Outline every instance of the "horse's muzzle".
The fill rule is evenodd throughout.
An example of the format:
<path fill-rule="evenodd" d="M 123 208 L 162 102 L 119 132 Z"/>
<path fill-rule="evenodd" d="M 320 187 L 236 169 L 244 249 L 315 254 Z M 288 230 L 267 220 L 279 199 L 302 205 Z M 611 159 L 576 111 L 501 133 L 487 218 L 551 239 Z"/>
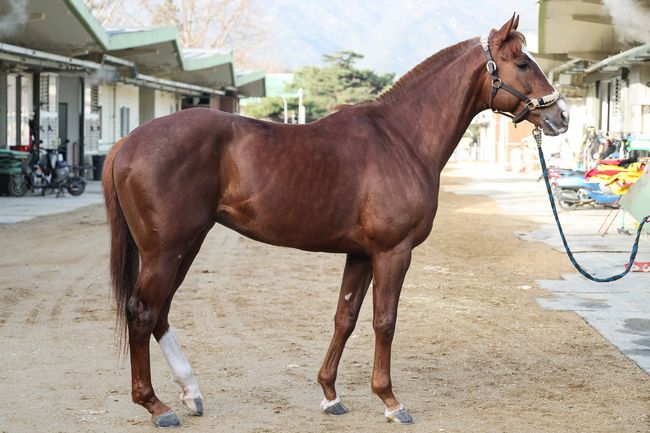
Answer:
<path fill-rule="evenodd" d="M 556 136 L 566 132 L 568 129 L 570 117 L 568 109 L 564 100 L 558 100 L 549 112 L 544 114 L 542 117 L 542 127 L 544 134 L 551 136 Z"/>

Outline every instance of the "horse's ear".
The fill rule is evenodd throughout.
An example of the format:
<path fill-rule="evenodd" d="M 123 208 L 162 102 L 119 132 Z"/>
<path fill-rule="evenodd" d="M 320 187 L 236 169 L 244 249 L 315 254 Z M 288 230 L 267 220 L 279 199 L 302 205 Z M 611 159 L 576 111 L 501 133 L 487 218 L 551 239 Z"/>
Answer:
<path fill-rule="evenodd" d="M 502 44 L 510 39 L 512 31 L 517 29 L 519 22 L 519 16 L 515 13 L 510 20 L 503 25 L 499 30 L 493 30 L 490 34 L 489 39 L 497 46 Z"/>

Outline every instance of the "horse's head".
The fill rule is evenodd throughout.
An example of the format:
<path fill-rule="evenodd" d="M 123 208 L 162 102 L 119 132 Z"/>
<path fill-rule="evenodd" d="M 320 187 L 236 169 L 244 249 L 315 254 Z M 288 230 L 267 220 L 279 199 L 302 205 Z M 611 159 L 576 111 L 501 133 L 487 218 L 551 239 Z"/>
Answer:
<path fill-rule="evenodd" d="M 555 89 L 532 56 L 525 47 L 525 37 L 516 30 L 519 22 L 519 16 L 514 16 L 498 30 L 492 30 L 487 40 L 482 40 L 483 49 L 486 57 L 487 65 L 487 82 L 490 108 L 512 118 L 515 123 L 526 120 L 541 128 L 548 135 L 558 135 L 567 131 L 569 120 L 568 108 L 563 98 Z"/>

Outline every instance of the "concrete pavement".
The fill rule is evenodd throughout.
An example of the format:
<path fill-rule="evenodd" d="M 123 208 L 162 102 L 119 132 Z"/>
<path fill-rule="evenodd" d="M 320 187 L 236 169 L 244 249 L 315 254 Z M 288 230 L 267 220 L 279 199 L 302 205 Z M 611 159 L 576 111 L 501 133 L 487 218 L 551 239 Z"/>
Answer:
<path fill-rule="evenodd" d="M 67 193 L 65 196 L 57 198 L 55 193 L 50 190 L 46 196 L 41 196 L 40 193 L 28 193 L 26 196 L 18 198 L 14 197 L 0 196 L 0 224 L 10 224 L 28 220 L 40 216 L 68 212 L 92 204 L 103 203 L 103 195 L 100 181 L 87 181 L 86 190 L 82 195 L 75 197 Z"/>
<path fill-rule="evenodd" d="M 622 352 L 650 374 L 650 273 L 631 273 L 623 279 L 613 283 L 593 283 L 576 272 L 562 275 L 562 280 L 539 280 L 538 285 L 554 294 L 552 299 L 536 299 L 540 306 L 551 310 L 574 311 Z M 472 182 L 461 188 L 447 189 L 458 194 L 482 194 L 493 198 L 502 209 L 511 214 L 531 218 L 540 224 L 539 229 L 529 233 L 514 233 L 525 240 L 543 242 L 564 253 L 564 249 L 554 221 L 543 181 L 537 181 L 539 174 L 525 175 L 501 172 L 488 164 L 471 163 Z M 616 228 L 621 226 L 621 215 L 616 218 L 611 230 L 603 237 L 597 232 L 610 210 L 588 208 L 571 211 L 560 212 L 560 218 L 571 248 L 578 262 L 589 272 L 598 277 L 605 277 L 623 272 L 633 243 L 633 236 L 617 233 Z M 637 261 L 650 262 L 650 236 L 642 234 Z M 467 175 L 468 163 L 452 164 L 448 167 L 453 174 L 460 167 L 466 168 L 457 173 Z M 631 232 L 636 232 L 634 220 L 628 216 L 625 220 L 625 228 Z"/>

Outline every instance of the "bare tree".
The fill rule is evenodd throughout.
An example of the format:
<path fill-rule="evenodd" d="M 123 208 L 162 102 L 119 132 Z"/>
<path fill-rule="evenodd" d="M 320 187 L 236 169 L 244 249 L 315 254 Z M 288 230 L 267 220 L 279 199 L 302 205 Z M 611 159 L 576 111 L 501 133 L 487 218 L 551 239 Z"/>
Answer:
<path fill-rule="evenodd" d="M 178 29 L 179 37 L 184 48 L 216 48 L 233 49 L 239 67 L 259 66 L 245 54 L 260 45 L 266 37 L 266 33 L 252 13 L 259 10 L 255 7 L 256 0 L 136 0 L 125 3 L 121 0 L 83 0 L 98 20 L 105 26 L 174 27 Z"/>
<path fill-rule="evenodd" d="M 137 0 L 136 2 L 143 12 L 137 21 L 138 25 L 155 27 L 166 26 L 172 26 L 178 29 L 182 46 L 188 48 L 220 48 L 233 49 L 239 62 L 249 63 L 243 53 L 260 44 L 265 37 L 265 32 L 257 23 L 252 14 L 255 9 L 255 0 Z"/>
<path fill-rule="evenodd" d="M 114 26 L 123 25 L 127 23 L 122 13 L 122 8 L 123 0 L 84 0 L 84 2 L 95 18 L 105 26 Z"/>

